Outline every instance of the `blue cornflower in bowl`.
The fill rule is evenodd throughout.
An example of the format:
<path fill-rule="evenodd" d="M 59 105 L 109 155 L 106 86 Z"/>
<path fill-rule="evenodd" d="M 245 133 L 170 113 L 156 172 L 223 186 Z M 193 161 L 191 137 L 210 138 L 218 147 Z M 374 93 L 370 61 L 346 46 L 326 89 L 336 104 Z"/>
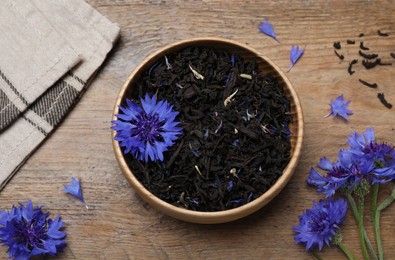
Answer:
<path fill-rule="evenodd" d="M 147 93 L 144 98 L 140 98 L 141 107 L 136 102 L 126 99 L 126 107 L 119 106 L 119 109 L 124 113 L 115 115 L 119 119 L 111 121 L 114 125 L 111 128 L 117 132 L 114 139 L 119 142 L 120 146 L 125 148 L 124 153 L 130 153 L 136 158 L 145 162 L 152 161 L 163 161 L 164 157 L 163 153 L 174 144 L 174 142 L 182 132 L 182 128 L 178 126 L 180 123 L 175 119 L 179 112 L 173 110 L 173 107 L 165 100 L 157 101 L 156 93 L 152 98 Z"/>
<path fill-rule="evenodd" d="M 49 213 L 44 213 L 41 206 L 33 208 L 33 203 L 29 200 L 25 206 L 21 204 L 17 207 L 13 206 L 11 211 L 0 210 L 0 243 L 8 247 L 9 258 L 18 259 L 29 259 L 34 256 L 43 255 L 55 255 L 63 249 L 66 245 L 65 238 L 67 233 L 60 230 L 64 227 L 64 222 L 61 221 L 59 215 L 54 219 L 48 219 Z"/>
<path fill-rule="evenodd" d="M 341 224 L 343 224 L 348 208 L 347 203 L 344 199 L 333 200 L 329 199 L 328 201 L 320 200 L 319 203 L 315 202 L 314 203 L 312 208 L 306 210 L 304 214 L 299 217 L 300 222 L 298 226 L 294 226 L 292 230 L 297 233 L 294 238 L 297 243 L 306 245 L 306 252 L 316 247 L 321 250 L 324 244 L 329 246 L 338 232 Z"/>

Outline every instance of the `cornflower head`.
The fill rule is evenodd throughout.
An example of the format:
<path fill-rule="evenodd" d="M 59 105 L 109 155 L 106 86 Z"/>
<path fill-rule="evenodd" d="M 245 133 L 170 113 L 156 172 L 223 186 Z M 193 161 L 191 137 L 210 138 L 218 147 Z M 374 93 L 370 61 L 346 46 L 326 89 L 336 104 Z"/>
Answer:
<path fill-rule="evenodd" d="M 327 201 L 320 200 L 318 203 L 313 201 L 313 207 L 305 211 L 303 215 L 299 216 L 299 225 L 293 227 L 294 232 L 298 233 L 293 237 L 298 244 L 306 244 L 306 252 L 316 247 L 321 250 L 324 244 L 329 245 L 333 240 L 335 236 L 339 232 L 340 226 L 344 221 L 348 209 L 347 202 L 343 199 L 339 199 L 336 201 L 330 199 Z"/>
<path fill-rule="evenodd" d="M 359 162 L 372 163 L 374 167 L 370 180 L 373 184 L 376 183 L 384 183 L 395 179 L 395 153 L 394 146 L 384 143 L 378 143 L 375 139 L 374 130 L 371 128 L 367 128 L 365 132 L 361 132 L 361 135 L 355 132 L 350 135 L 348 139 L 348 143 L 354 160 Z"/>
<path fill-rule="evenodd" d="M 34 256 L 43 255 L 50 255 L 54 256 L 66 246 L 66 242 L 64 240 L 67 234 L 61 230 L 64 224 L 60 219 L 59 215 L 54 219 L 48 219 L 49 213 L 45 213 L 42 211 L 42 207 L 33 208 L 33 203 L 29 200 L 25 206 L 21 204 L 17 207 L 13 206 L 10 211 L 0 210 L 0 243 L 8 247 L 9 258 L 18 259 L 29 259 Z"/>
<path fill-rule="evenodd" d="M 340 150 L 337 161 L 332 163 L 325 157 L 321 158 L 317 166 L 319 169 L 326 171 L 326 174 L 322 174 L 313 168 L 310 171 L 307 183 L 317 187 L 319 192 L 324 193 L 328 197 L 333 196 L 337 190 L 352 190 L 360 185 L 364 185 L 364 181 L 368 178 L 373 169 L 373 164 L 369 162 L 358 163 L 354 161 L 352 155 L 349 150 Z"/>
<path fill-rule="evenodd" d="M 126 99 L 126 107 L 120 106 L 119 107 L 123 114 L 116 114 L 118 120 L 112 120 L 113 125 L 112 129 L 116 131 L 116 135 L 114 139 L 118 141 L 121 147 L 125 147 L 124 154 L 130 153 L 136 158 L 145 162 L 150 160 L 154 162 L 158 160 L 163 162 L 164 158 L 163 153 L 174 144 L 174 142 L 182 132 L 182 128 L 178 126 L 180 122 L 176 121 L 176 116 L 180 113 L 173 110 L 173 108 L 166 100 L 157 101 L 156 93 L 152 98 L 147 93 L 144 99 L 140 98 L 141 107 L 136 102 Z"/>

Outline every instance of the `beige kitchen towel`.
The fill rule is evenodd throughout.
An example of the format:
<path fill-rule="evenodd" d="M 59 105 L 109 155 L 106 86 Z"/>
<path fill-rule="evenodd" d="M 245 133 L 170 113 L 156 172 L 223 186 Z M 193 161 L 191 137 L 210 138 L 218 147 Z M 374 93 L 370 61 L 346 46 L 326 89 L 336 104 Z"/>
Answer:
<path fill-rule="evenodd" d="M 17 117 L 21 113 L 69 70 L 82 60 L 68 43 L 51 25 L 47 20 L 43 18 L 32 2 L 23 0 L 2 0 L 0 3 L 0 77 L 0 130 L 12 123 Z"/>
<path fill-rule="evenodd" d="M 31 26 L 41 31 L 46 31 L 46 35 L 53 35 L 53 37 L 46 37 L 46 41 L 42 41 L 39 47 L 28 50 L 21 44 L 22 51 L 15 48 L 15 53 L 24 52 L 26 56 L 25 60 L 33 59 L 35 64 L 41 63 L 40 50 L 45 48 L 50 53 L 57 45 L 57 54 L 51 58 L 56 59 L 63 52 L 70 52 L 67 61 L 74 57 L 72 61 L 58 77 L 52 76 L 52 67 L 45 65 L 52 78 L 56 78 L 55 82 L 43 93 L 37 94 L 38 98 L 27 104 L 25 110 L 13 121 L 0 132 L 0 191 L 7 182 L 44 139 L 52 132 L 74 105 L 91 80 L 95 72 L 102 63 L 119 35 L 119 27 L 103 16 L 82 0 L 50 0 L 10 1 L 6 0 L 7 4 L 1 3 L 1 13 L 9 12 L 20 7 L 27 8 L 25 18 L 32 19 Z M 31 75 L 36 74 L 26 71 L 36 69 L 26 67 L 23 72 L 16 66 L 0 62 L 0 68 L 5 76 L 0 79 L 10 87 L 18 90 L 21 80 L 16 80 L 26 74 Z M 22 41 L 18 37 L 25 38 L 33 32 L 28 27 L 17 27 L 20 33 L 14 36 L 16 41 Z M 14 29 L 15 20 L 21 19 L 18 15 L 7 21 L 1 19 L 0 23 L 8 22 L 10 26 L 0 25 L 2 29 L 6 28 L 5 34 Z M 10 99 L 8 95 L 0 93 L 0 107 L 8 101 L 16 98 Z M 8 47 L 0 39 L 0 53 L 4 53 Z M 1 115 L 0 121 L 6 121 L 6 116 Z M 43 62 L 47 61 L 47 54 L 43 54 Z M 25 89 L 35 88 L 37 86 L 31 85 Z M 30 93 L 40 93 L 32 90 L 26 90 Z M 17 111 L 22 111 L 23 107 L 17 107 Z M 61 61 L 63 65 L 68 63 Z"/>

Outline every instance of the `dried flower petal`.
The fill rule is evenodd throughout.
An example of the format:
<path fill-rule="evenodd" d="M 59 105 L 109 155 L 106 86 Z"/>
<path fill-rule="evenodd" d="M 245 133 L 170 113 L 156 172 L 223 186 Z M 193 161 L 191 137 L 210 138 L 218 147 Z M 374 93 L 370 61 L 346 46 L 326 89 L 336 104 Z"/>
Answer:
<path fill-rule="evenodd" d="M 173 68 L 171 64 L 169 62 L 167 56 L 163 56 L 165 57 L 165 61 L 167 69 L 170 70 Z"/>
<path fill-rule="evenodd" d="M 193 69 L 191 65 L 189 65 L 189 67 L 196 79 L 204 80 L 204 76 L 200 74 L 200 73 Z"/>
<path fill-rule="evenodd" d="M 279 41 L 276 36 L 274 30 L 272 26 L 266 18 L 265 17 L 263 22 L 260 22 L 260 24 L 258 28 L 260 32 L 266 34 L 266 35 L 271 37 L 277 41 L 278 43 Z"/>
<path fill-rule="evenodd" d="M 290 59 L 291 63 L 290 67 L 288 71 L 290 71 L 298 60 L 299 60 L 304 53 L 304 49 L 299 49 L 299 46 L 296 46 L 292 45 L 290 53 Z"/>
<path fill-rule="evenodd" d="M 85 206 L 88 210 L 88 207 L 83 197 L 82 190 L 81 186 L 78 180 L 73 177 L 71 179 L 72 183 L 70 184 L 65 184 L 64 187 L 64 192 L 68 193 L 72 195 L 81 201 Z"/>
<path fill-rule="evenodd" d="M 224 104 L 225 108 L 231 101 L 232 103 L 232 98 L 237 94 L 238 90 L 239 89 L 235 89 L 237 90 L 224 100 Z"/>
<path fill-rule="evenodd" d="M 331 105 L 331 110 L 329 114 L 323 117 L 325 118 L 330 116 L 331 115 L 337 116 L 338 115 L 342 117 L 347 121 L 349 121 L 348 116 L 353 114 L 351 110 L 347 109 L 348 105 L 349 105 L 350 101 L 344 101 L 343 96 L 342 94 L 333 101 L 331 98 L 330 107 Z"/>

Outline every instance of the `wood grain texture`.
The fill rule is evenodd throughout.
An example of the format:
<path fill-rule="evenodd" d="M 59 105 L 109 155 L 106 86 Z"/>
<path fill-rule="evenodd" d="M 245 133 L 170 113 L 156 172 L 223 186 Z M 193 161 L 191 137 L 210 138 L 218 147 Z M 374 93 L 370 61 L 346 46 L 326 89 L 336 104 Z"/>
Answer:
<path fill-rule="evenodd" d="M 395 105 L 394 66 L 384 66 L 367 71 L 358 63 L 352 76 L 347 73 L 348 62 L 357 57 L 358 45 L 343 45 L 344 62 L 340 63 L 332 48 L 333 41 L 359 40 L 358 35 L 364 33 L 365 46 L 386 57 L 386 61 L 391 61 L 390 52 L 395 52 L 395 3 L 391 1 L 332 1 L 314 0 L 289 1 L 281 0 L 271 1 L 171 0 L 165 1 L 87 0 L 99 11 L 121 26 L 121 38 L 105 64 L 82 99 L 65 121 L 28 161 L 0 194 L 0 209 L 8 209 L 19 201 L 24 202 L 30 199 L 56 214 L 61 214 L 66 224 L 68 246 L 58 259 L 182 259 L 186 258 L 233 259 L 310 259 L 303 247 L 295 244 L 291 227 L 298 223 L 298 217 L 305 208 L 311 207 L 311 201 L 322 198 L 313 188 L 306 185 L 305 181 L 310 168 L 324 155 L 334 160 L 339 148 L 345 147 L 347 136 L 354 130 L 360 131 L 372 125 L 379 140 L 395 143 L 395 109 L 388 110 L 376 99 L 377 92 L 384 92 L 388 101 Z M 231 223 L 219 225 L 200 225 L 181 222 L 163 215 L 144 203 L 130 187 L 119 168 L 112 151 L 110 125 L 112 109 L 119 90 L 130 73 L 148 54 L 166 44 L 188 38 L 203 36 L 225 37 L 250 45 L 271 59 L 285 72 L 289 66 L 289 51 L 292 43 L 306 48 L 304 56 L 288 75 L 300 98 L 304 112 L 305 126 L 304 145 L 301 160 L 291 180 L 278 197 L 262 209 L 247 218 Z M 387 259 L 395 259 L 395 204 L 382 213 L 383 244 Z M 354 112 L 349 123 L 335 118 L 322 118 L 329 110 L 328 101 L 341 94 L 352 101 L 350 107 Z M 81 177 L 85 198 L 91 209 L 86 210 L 80 202 L 62 192 L 63 184 L 69 182 L 71 176 Z M 343 230 L 344 242 L 360 260 L 361 252 L 354 219 L 349 214 Z M 275 29 L 280 43 L 259 33 L 257 27 L 263 17 L 268 17 Z M 338 248 L 324 249 L 322 256 L 327 259 L 345 258 Z M 358 82 L 359 78 L 378 83 L 379 89 L 369 89 Z M 389 193 L 390 184 L 381 190 L 381 200 Z M 377 37 L 378 29 L 389 33 L 390 37 Z M 6 258 L 6 250 L 0 249 L 0 259 Z M 367 209 L 366 223 L 372 219 Z M 366 228 L 372 239 L 371 224 Z"/>

